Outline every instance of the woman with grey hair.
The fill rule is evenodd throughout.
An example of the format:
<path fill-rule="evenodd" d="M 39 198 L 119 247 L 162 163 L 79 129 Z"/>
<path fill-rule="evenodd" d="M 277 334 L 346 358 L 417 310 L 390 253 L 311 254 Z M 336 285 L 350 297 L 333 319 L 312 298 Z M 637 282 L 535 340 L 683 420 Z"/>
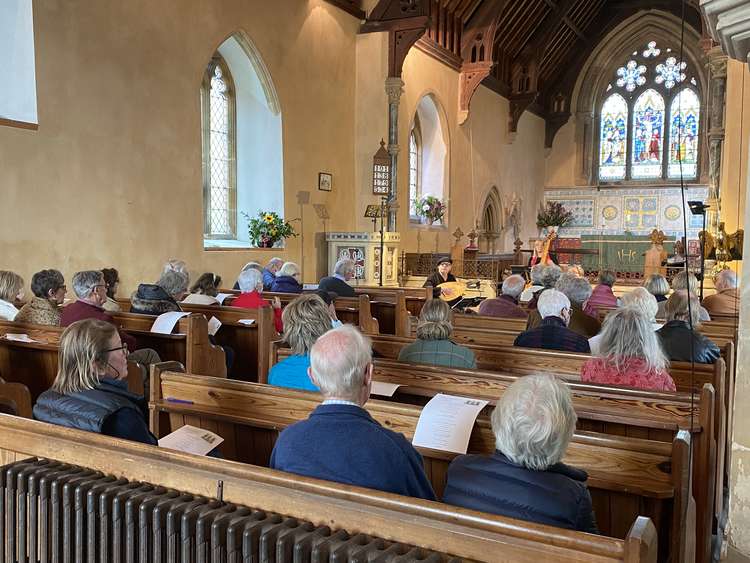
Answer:
<path fill-rule="evenodd" d="M 272 302 L 268 301 L 261 296 L 263 289 L 263 276 L 261 272 L 253 268 L 241 272 L 238 282 L 242 293 L 231 304 L 232 307 L 237 307 L 251 309 L 257 309 L 266 306 L 273 306 L 275 326 L 277 332 L 282 333 L 283 329 L 281 306 L 279 298 L 275 296 Z"/>
<path fill-rule="evenodd" d="M 697 296 L 699 291 L 699 282 L 695 275 L 689 272 L 682 270 L 674 276 L 671 286 L 673 291 L 687 290 L 693 295 Z M 711 321 L 711 317 L 707 310 L 699 304 L 698 306 L 699 322 Z M 663 319 L 666 315 L 666 301 L 659 303 L 659 309 L 658 316 Z"/>
<path fill-rule="evenodd" d="M 17 315 L 15 320 L 19 322 L 42 325 L 59 326 L 61 314 L 60 307 L 63 303 L 66 293 L 66 288 L 63 274 L 57 270 L 50 269 L 37 272 L 32 276 L 31 288 L 34 298 L 23 306 Z"/>
<path fill-rule="evenodd" d="M 446 366 L 460 368 L 476 368 L 476 362 L 473 351 L 463 346 L 453 343 L 449 338 L 452 332 L 452 311 L 447 303 L 439 299 L 432 299 L 426 301 L 421 311 L 417 329 L 417 340 L 401 349 L 397 360 L 404 362 Z"/>
<path fill-rule="evenodd" d="M 541 264 L 536 264 L 530 268 L 530 277 L 531 285 L 523 290 L 519 298 L 520 303 L 527 303 L 531 301 L 535 294 L 545 288 L 542 282 L 542 276 L 545 266 Z"/>
<path fill-rule="evenodd" d="M 574 433 L 577 419 L 568 387 L 551 375 L 529 375 L 520 378 L 508 388 L 498 401 L 491 420 L 496 442 L 496 452 L 491 456 L 465 455 L 457 457 L 449 466 L 443 502 L 457 506 L 523 520 L 591 533 L 597 533 L 591 498 L 586 485 L 587 475 L 585 471 L 565 465 L 562 461 Z"/>
<path fill-rule="evenodd" d="M 0 319 L 11 321 L 15 319 L 19 311 L 16 304 L 23 299 L 23 291 L 24 281 L 22 277 L 15 273 L 10 271 L 0 271 Z"/>
<path fill-rule="evenodd" d="M 318 387 L 313 384 L 308 375 L 308 370 L 310 366 L 310 350 L 319 337 L 332 329 L 332 325 L 328 307 L 317 294 L 306 294 L 296 298 L 283 309 L 282 318 L 284 328 L 283 339 L 291 348 L 292 355 L 271 367 L 268 378 L 268 384 L 284 387 L 313 391 L 318 391 Z"/>
<path fill-rule="evenodd" d="M 624 308 L 609 314 L 605 321 L 599 346 L 599 353 L 587 361 L 581 368 L 581 380 L 587 382 L 614 385 L 661 391 L 675 391 L 676 387 L 673 380 L 667 371 L 668 361 L 650 321 L 642 312 L 633 308 Z"/>
<path fill-rule="evenodd" d="M 667 300 L 667 295 L 670 290 L 669 284 L 665 277 L 660 274 L 655 273 L 648 276 L 643 283 L 643 287 L 656 298 L 658 304 Z"/>
<path fill-rule="evenodd" d="M 620 301 L 621 308 L 632 308 L 639 311 L 644 314 L 651 324 L 653 330 L 658 331 L 664 324 L 656 322 L 656 316 L 658 308 L 657 302 L 654 296 L 643 287 L 637 287 L 623 296 Z M 588 340 L 592 355 L 598 355 L 600 348 L 600 344 L 602 337 L 602 333 L 600 333 Z"/>
<path fill-rule="evenodd" d="M 155 284 L 140 284 L 137 290 L 131 297 L 131 313 L 158 315 L 168 312 L 182 311 L 178 302 L 183 299 L 187 292 L 189 279 L 187 273 L 176 271 L 165 271 Z"/>
<path fill-rule="evenodd" d="M 293 262 L 285 262 L 276 273 L 271 285 L 270 290 L 274 292 L 289 293 L 301 294 L 303 290 L 302 284 L 300 283 L 301 273 L 299 266 Z"/>
<path fill-rule="evenodd" d="M 528 304 L 528 308 L 534 311 L 537 307 L 538 300 L 542 293 L 546 290 L 555 288 L 558 281 L 562 275 L 562 271 L 560 267 L 555 264 L 550 264 L 546 265 L 543 265 L 540 274 L 540 282 L 542 286 L 542 289 L 535 293 Z"/>

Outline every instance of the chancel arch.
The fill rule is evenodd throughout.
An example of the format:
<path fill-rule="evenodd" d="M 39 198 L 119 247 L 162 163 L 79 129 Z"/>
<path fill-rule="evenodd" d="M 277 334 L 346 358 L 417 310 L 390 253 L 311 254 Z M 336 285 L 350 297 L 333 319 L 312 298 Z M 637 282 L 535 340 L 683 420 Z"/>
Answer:
<path fill-rule="evenodd" d="M 260 211 L 274 211 L 284 216 L 282 117 L 278 97 L 269 72 L 259 52 L 246 33 L 238 31 L 223 41 L 214 54 L 205 70 L 201 89 L 203 174 L 204 247 L 246 247 L 250 244 L 244 214 L 255 215 Z"/>

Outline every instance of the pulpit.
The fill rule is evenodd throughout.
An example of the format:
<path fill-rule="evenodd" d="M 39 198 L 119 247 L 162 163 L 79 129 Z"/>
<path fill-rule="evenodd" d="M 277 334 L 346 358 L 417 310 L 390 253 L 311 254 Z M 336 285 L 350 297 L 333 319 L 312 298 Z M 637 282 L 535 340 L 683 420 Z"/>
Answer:
<path fill-rule="evenodd" d="M 332 273 L 337 261 L 346 258 L 353 260 L 355 264 L 355 277 L 350 283 L 354 285 L 380 285 L 381 251 L 381 232 L 329 232 L 326 236 L 328 248 L 328 272 Z M 398 256 L 400 241 L 400 232 L 384 232 L 382 244 L 384 257 L 383 270 L 383 286 L 398 286 Z"/>

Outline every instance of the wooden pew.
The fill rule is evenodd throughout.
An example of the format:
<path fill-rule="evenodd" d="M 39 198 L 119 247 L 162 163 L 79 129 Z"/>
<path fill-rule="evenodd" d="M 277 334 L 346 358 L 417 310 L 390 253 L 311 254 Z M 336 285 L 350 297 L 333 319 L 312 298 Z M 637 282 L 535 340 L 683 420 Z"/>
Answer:
<path fill-rule="evenodd" d="M 689 433 L 681 430 L 673 443 L 623 437 L 616 438 L 591 432 L 577 432 L 564 461 L 589 471 L 589 484 L 598 514 L 600 530 L 609 535 L 624 537 L 638 513 L 644 510 L 653 516 L 661 537 L 666 538 L 661 553 L 664 558 L 670 552 L 676 561 L 691 561 L 693 556 L 694 505 L 690 484 Z M 264 385 L 192 376 L 173 372 L 162 372 L 154 365 L 152 372 L 151 403 L 151 429 L 158 437 L 187 424 L 215 431 L 227 440 L 219 447 L 225 458 L 266 466 L 278 432 L 293 423 L 305 419 L 321 400 L 319 394 L 275 388 Z M 371 415 L 382 424 L 411 438 L 414 432 L 421 408 L 416 406 L 370 401 L 366 406 Z M 454 454 L 423 450 L 426 471 L 438 495 L 442 494 L 448 465 Z M 468 452 L 488 454 L 494 451 L 494 438 L 487 418 L 480 416 L 472 434 Z M 164 427 L 159 413 L 169 413 L 169 429 Z"/>
<path fill-rule="evenodd" d="M 292 475 L 264 468 L 195 456 L 9 416 L 0 416 L 0 458 L 4 464 L 32 456 L 86 467 L 92 470 L 138 482 L 145 482 L 194 495 L 215 498 L 218 482 L 223 484 L 223 502 L 248 506 L 310 522 L 315 526 L 329 526 L 331 534 L 346 530 L 351 537 L 361 534 L 445 553 L 465 561 L 512 561 L 522 563 L 537 563 L 541 560 L 552 560 L 562 563 L 588 562 L 593 563 L 655 563 L 657 554 L 656 532 L 650 519 L 639 517 L 622 539 L 591 535 L 499 517 L 446 505 Z M 448 557 L 433 558 L 429 561 L 450 561 Z"/>
<path fill-rule="evenodd" d="M 6 382 L 0 378 L 0 404 L 5 412 L 9 414 L 11 413 L 24 418 L 32 418 L 32 405 L 30 392 L 27 386 L 21 383 L 11 382 Z"/>

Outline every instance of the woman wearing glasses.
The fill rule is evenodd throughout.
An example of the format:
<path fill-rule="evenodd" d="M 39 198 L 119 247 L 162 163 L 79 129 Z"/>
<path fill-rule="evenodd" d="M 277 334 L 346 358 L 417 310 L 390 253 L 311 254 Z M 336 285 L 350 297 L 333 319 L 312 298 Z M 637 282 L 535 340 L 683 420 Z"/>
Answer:
<path fill-rule="evenodd" d="M 72 323 L 63 333 L 60 342 L 58 373 L 52 387 L 40 395 L 33 409 L 34 417 L 38 420 L 71 428 L 84 430 L 153 445 L 157 444 L 157 440 L 149 431 L 147 420 L 147 405 L 144 397 L 127 391 L 127 345 L 123 344 L 115 326 L 110 323 L 94 319 L 87 319 Z"/>

